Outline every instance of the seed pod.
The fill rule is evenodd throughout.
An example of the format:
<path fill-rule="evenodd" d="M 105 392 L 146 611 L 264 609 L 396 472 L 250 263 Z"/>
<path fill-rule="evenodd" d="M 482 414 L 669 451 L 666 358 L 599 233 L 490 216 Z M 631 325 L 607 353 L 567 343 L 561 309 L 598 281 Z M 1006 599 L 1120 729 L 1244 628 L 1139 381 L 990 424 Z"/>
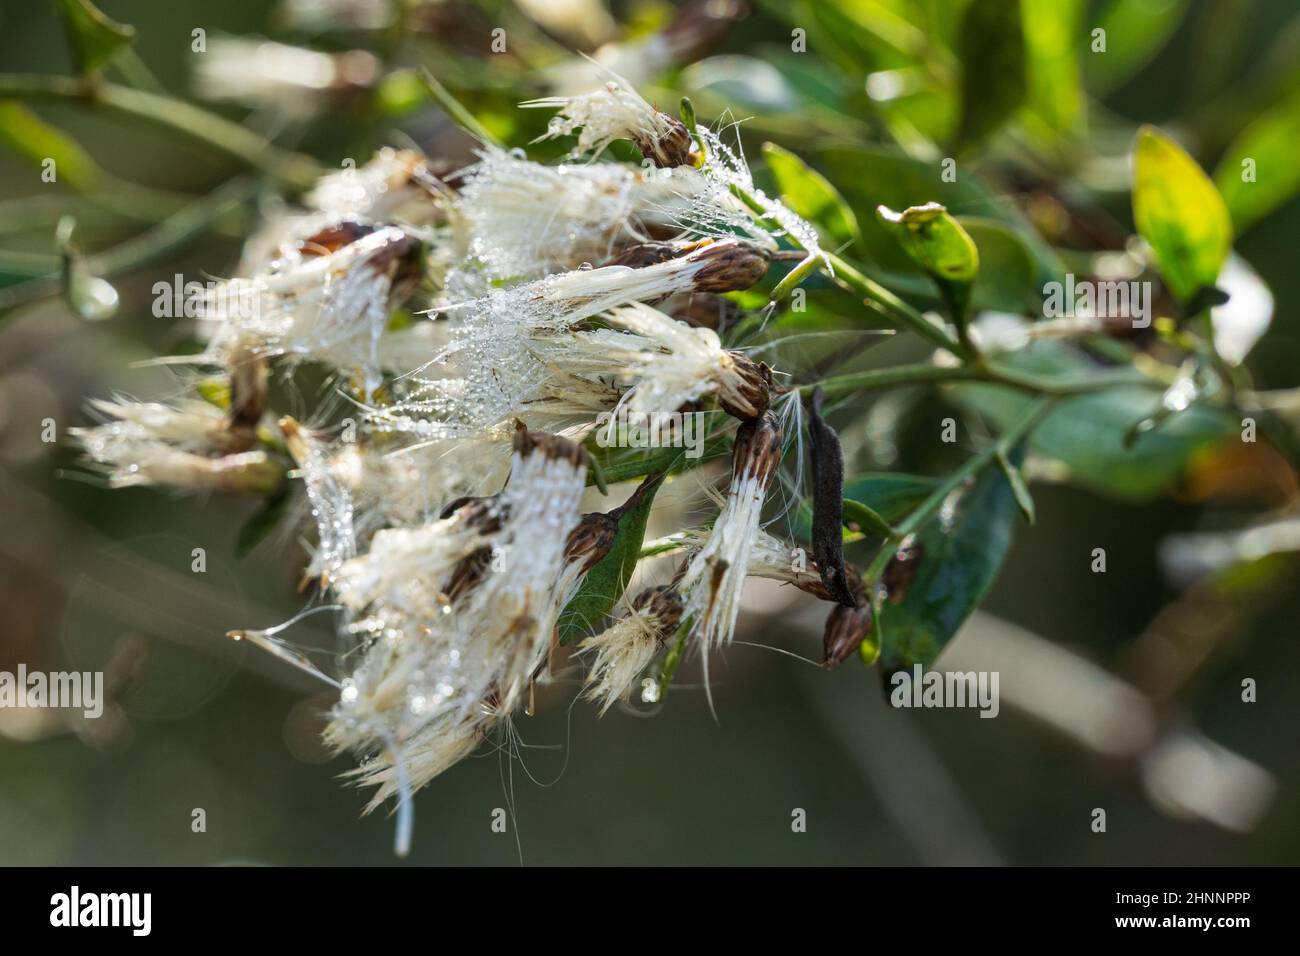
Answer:
<path fill-rule="evenodd" d="M 611 551 L 618 529 L 618 518 L 612 514 L 592 513 L 583 515 L 578 525 L 570 532 L 566 542 L 564 556 L 566 563 L 581 561 L 583 574 L 589 571 Z"/>
<path fill-rule="evenodd" d="M 881 576 L 881 583 L 885 589 L 889 602 L 896 604 L 903 600 L 915 579 L 920 562 L 924 556 L 924 547 L 919 540 L 909 536 L 902 544 L 886 566 Z"/>
<path fill-rule="evenodd" d="M 679 592 L 672 586 L 658 586 L 643 590 L 632 602 L 633 608 L 637 610 L 646 609 L 654 619 L 660 639 L 663 640 L 676 631 L 684 612 L 684 602 Z"/>
<path fill-rule="evenodd" d="M 794 575 L 789 582 L 800 590 L 821 600 L 842 604 L 837 598 L 833 596 L 821 578 L 815 559 L 808 571 Z M 862 599 L 857 596 L 862 589 L 861 574 L 854 565 L 845 564 L 845 577 L 849 593 L 855 596 L 854 601 Z"/>
<path fill-rule="evenodd" d="M 322 229 L 302 241 L 300 251 L 302 257 L 311 258 L 325 256 L 333 253 L 375 231 L 376 226 L 346 219 Z"/>
<path fill-rule="evenodd" d="M 685 165 L 689 163 L 692 146 L 692 139 L 684 124 L 678 119 L 660 111 L 656 111 L 660 123 L 667 131 L 655 137 L 637 136 L 632 140 L 646 159 L 650 159 L 658 168 L 665 168 Z"/>
<path fill-rule="evenodd" d="M 659 264 L 687 254 L 708 244 L 707 241 L 684 242 L 680 241 L 652 241 L 631 246 L 606 262 L 605 265 L 619 265 L 638 268 Z"/>
<path fill-rule="evenodd" d="M 758 282 L 766 274 L 770 260 L 770 254 L 764 250 L 747 242 L 735 240 L 712 242 L 689 257 L 695 262 L 705 262 L 694 276 L 693 285 L 695 290 L 719 293 L 746 289 Z"/>
<path fill-rule="evenodd" d="M 782 451 L 782 431 L 774 413 L 769 410 L 757 418 L 741 425 L 737 432 L 733 447 L 733 487 L 741 481 L 756 481 L 764 490 L 768 487 L 780 463 Z"/>
<path fill-rule="evenodd" d="M 772 384 L 771 368 L 765 363 L 757 362 L 738 351 L 728 351 L 727 356 L 729 363 L 726 375 L 717 395 L 720 407 L 729 414 L 743 421 L 752 421 L 765 413 L 769 407 Z"/>
<path fill-rule="evenodd" d="M 849 586 L 843 553 L 843 488 L 844 466 L 842 451 L 837 434 L 821 417 L 822 391 L 817 388 L 807 401 L 813 492 L 812 542 L 814 555 L 822 582 L 834 600 L 847 607 L 853 607 L 856 602 Z"/>
<path fill-rule="evenodd" d="M 860 604 L 855 607 L 839 605 L 832 609 L 826 620 L 823 641 L 823 666 L 829 669 L 836 667 L 855 653 L 872 629 L 873 616 L 872 605 L 865 595 L 860 595 Z"/>
<path fill-rule="evenodd" d="M 513 442 L 513 451 L 522 458 L 526 458 L 535 453 L 540 453 L 545 457 L 557 460 L 568 460 L 574 467 L 586 469 L 588 463 L 588 453 L 584 447 L 560 436 L 540 431 L 530 431 L 522 421 L 516 419 L 516 430 Z"/>

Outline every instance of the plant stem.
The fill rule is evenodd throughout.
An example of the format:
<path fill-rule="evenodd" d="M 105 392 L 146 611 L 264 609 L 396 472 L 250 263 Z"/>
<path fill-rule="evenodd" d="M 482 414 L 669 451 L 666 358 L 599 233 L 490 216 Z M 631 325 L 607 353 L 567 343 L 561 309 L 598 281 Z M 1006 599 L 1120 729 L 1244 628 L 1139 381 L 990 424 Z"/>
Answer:
<path fill-rule="evenodd" d="M 915 309 L 837 254 L 823 250 L 816 256 L 836 283 L 865 297 L 868 304 L 899 325 L 909 328 L 936 345 L 964 357 L 969 353 L 961 342 L 939 326 L 932 323 Z M 731 191 L 752 211 L 766 219 L 767 210 L 757 198 L 734 184 Z M 808 251 L 796 237 L 787 233 L 786 237 L 798 250 Z M 784 293 L 789 291 L 792 272 L 777 288 Z M 801 272 L 796 281 L 805 277 Z"/>
<path fill-rule="evenodd" d="M 139 235 L 101 253 L 87 256 L 84 265 L 91 275 L 109 277 L 130 271 L 182 246 L 230 209 L 246 201 L 255 194 L 257 184 L 255 179 L 244 177 L 230 181 Z M 0 290 L 0 312 L 61 291 L 62 280 L 56 262 L 54 273 Z"/>
<path fill-rule="evenodd" d="M 818 267 L 820 260 L 817 256 L 806 256 L 781 280 L 773 290 L 768 301 L 772 303 L 780 302 L 814 270 Z"/>
<path fill-rule="evenodd" d="M 878 579 L 904 539 L 919 530 L 941 507 L 951 494 L 989 465 L 1003 456 L 1033 429 L 1050 410 L 1056 399 L 1051 397 L 1042 397 L 1036 401 L 988 447 L 971 458 L 933 490 L 930 495 L 897 526 L 894 533 L 884 542 L 865 572 L 864 579 L 870 586 Z"/>
<path fill-rule="evenodd" d="M 1129 368 L 1092 376 L 1055 380 L 985 364 L 942 366 L 929 363 L 916 363 L 839 375 L 799 387 L 800 394 L 808 394 L 820 387 L 829 398 L 849 393 L 913 383 L 967 381 L 1006 386 L 1034 394 L 1062 397 L 1090 392 L 1120 385 L 1138 385 L 1161 389 L 1163 384 Z"/>
<path fill-rule="evenodd" d="M 669 650 L 662 663 L 658 683 L 658 702 L 663 702 L 683 655 L 686 641 L 691 629 L 691 620 L 689 620 L 682 623 Z"/>
<path fill-rule="evenodd" d="M 830 267 L 833 280 L 838 284 L 865 297 L 867 304 L 936 345 L 965 358 L 969 353 L 965 346 L 942 327 L 931 322 L 922 314 L 879 283 L 865 275 L 853 265 L 836 254 L 827 252 L 825 258 Z"/>
<path fill-rule="evenodd" d="M 501 148 L 505 147 L 503 141 L 489 130 L 437 79 L 429 69 L 422 68 L 421 77 L 439 104 L 457 124 L 468 133 L 483 142 Z"/>
<path fill-rule="evenodd" d="M 102 107 L 178 131 L 246 164 L 269 174 L 295 188 L 308 189 L 323 172 L 319 164 L 309 157 L 272 144 L 243 126 L 182 100 L 106 82 L 89 85 L 77 78 L 52 75 L 20 74 L 0 74 L 0 96 L 39 101 L 46 100 L 64 101 Z"/>

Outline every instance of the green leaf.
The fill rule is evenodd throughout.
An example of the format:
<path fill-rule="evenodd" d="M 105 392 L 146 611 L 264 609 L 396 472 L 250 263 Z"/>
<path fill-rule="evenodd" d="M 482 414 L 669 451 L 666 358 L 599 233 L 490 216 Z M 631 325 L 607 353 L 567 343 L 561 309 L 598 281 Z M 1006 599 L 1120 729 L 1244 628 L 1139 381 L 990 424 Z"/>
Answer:
<path fill-rule="evenodd" d="M 79 72 L 83 74 L 98 71 L 122 48 L 134 41 L 135 31 L 132 26 L 117 23 L 106 16 L 89 0 L 55 0 L 63 20 L 69 43 L 72 48 Z"/>
<path fill-rule="evenodd" d="M 1202 404 L 1194 405 L 1131 448 L 1124 447 L 1123 434 L 1133 423 L 1149 415 L 1158 394 L 1143 387 L 1116 387 L 1063 401 L 1036 427 L 1029 448 L 1037 455 L 1062 464 L 1070 481 L 1102 494 L 1133 501 L 1149 500 L 1165 491 L 1181 477 L 1192 457 L 1236 433 L 1232 419 L 1225 412 Z M 1001 360 L 1011 368 L 1048 377 L 1078 377 L 1096 371 L 1092 361 L 1070 346 L 1054 342 L 1037 342 Z M 959 402 L 987 418 L 995 429 L 1004 428 L 1019 417 L 1033 398 L 985 385 L 958 385 L 950 390 Z"/>
<path fill-rule="evenodd" d="M 0 141 L 39 167 L 48 159 L 53 160 L 55 177 L 81 192 L 89 191 L 102 177 L 102 172 L 91 156 L 76 142 L 54 127 L 47 124 L 37 115 L 16 101 L 0 101 Z"/>
<path fill-rule="evenodd" d="M 1020 468 L 1015 465 L 1006 454 L 999 450 L 996 456 L 996 461 L 1011 489 L 1017 504 L 1023 516 L 1028 524 L 1033 525 L 1036 520 L 1035 506 L 1032 497 Z"/>
<path fill-rule="evenodd" d="M 1242 232 L 1287 201 L 1300 189 L 1300 164 L 1295 161 L 1295 144 L 1300 141 L 1300 91 L 1296 91 L 1246 127 L 1227 149 L 1215 173 L 1215 181 L 1229 210 L 1237 233 Z M 1246 172 L 1243 162 L 1250 160 L 1250 180 L 1243 179 Z"/>
<path fill-rule="evenodd" d="M 1083 6 L 1082 0 L 1052 0 L 1052 3 L 1030 3 L 1025 6 L 1023 24 L 1028 61 L 1029 101 L 1036 117 L 1042 120 L 1050 130 L 1058 134 L 1068 135 L 1076 131 L 1084 114 L 1084 100 L 1079 56 Z"/>
<path fill-rule="evenodd" d="M 857 508 L 866 508 L 887 526 L 902 520 L 933 491 L 937 481 L 931 477 L 897 473 L 870 472 L 846 478 L 843 490 L 844 512 L 846 518 Z M 810 537 L 812 512 L 807 502 L 801 502 L 795 516 L 792 531 L 796 539 L 805 540 Z M 851 532 L 845 529 L 845 544 L 861 541 L 864 535 Z"/>
<path fill-rule="evenodd" d="M 931 493 L 937 483 L 935 479 L 925 476 L 890 473 L 862 473 L 846 479 L 844 490 L 844 499 L 865 505 L 884 520 L 891 523 L 901 520 Z"/>
<path fill-rule="evenodd" d="M 1019 0 L 972 0 L 965 12 L 958 36 L 957 53 L 962 64 L 961 113 L 956 142 L 961 146 L 978 142 L 999 128 L 1022 104 L 1026 95 L 1026 55 Z"/>
<path fill-rule="evenodd" d="M 1020 314 L 1039 305 L 1043 284 L 1032 254 L 1020 233 L 1004 223 L 988 218 L 962 216 L 956 220 L 974 242 L 978 250 L 979 272 L 971 292 L 971 309 L 1000 311 Z"/>
<path fill-rule="evenodd" d="M 967 492 L 963 492 L 956 505 L 951 522 L 931 521 L 917 535 L 924 550 L 915 578 L 903 601 L 896 605 L 886 604 L 882 611 L 883 646 L 880 661 L 888 671 L 919 663 L 928 668 L 964 622 L 985 598 L 1001 569 L 1010 546 L 1018 508 L 1010 486 L 998 469 L 986 469 Z"/>
<path fill-rule="evenodd" d="M 862 532 L 882 537 L 886 537 L 893 533 L 891 525 L 873 509 L 861 502 L 845 498 L 843 502 L 843 519 L 846 525 L 851 523 L 856 524 Z"/>
<path fill-rule="evenodd" d="M 1178 144 L 1154 127 L 1145 126 L 1138 133 L 1134 158 L 1133 214 L 1138 231 L 1152 248 L 1160 272 L 1171 291 L 1180 301 L 1186 302 L 1202 288 L 1214 284 L 1232 246 L 1232 224 L 1226 205 L 1212 182 L 1196 163 Z"/>
<path fill-rule="evenodd" d="M 1189 0 L 1107 0 L 1093 18 L 1088 37 L 1089 53 L 1083 60 L 1088 88 L 1095 93 L 1113 89 L 1133 75 L 1169 41 L 1183 19 Z M 1104 30 L 1105 52 L 1092 52 L 1094 29 Z"/>
<path fill-rule="evenodd" d="M 776 181 L 781 198 L 795 213 L 813 223 L 833 245 L 840 246 L 861 240 L 861 231 L 854 213 L 834 186 L 819 173 L 808 166 L 796 155 L 770 142 L 763 145 L 763 155 Z"/>
<path fill-rule="evenodd" d="M 619 517 L 616 536 L 610 552 L 593 567 L 583 580 L 577 592 L 561 613 L 558 625 L 559 643 L 566 645 L 590 635 L 610 611 L 626 589 L 638 561 L 649 515 L 655 495 L 663 480 L 662 474 L 641 487 Z"/>

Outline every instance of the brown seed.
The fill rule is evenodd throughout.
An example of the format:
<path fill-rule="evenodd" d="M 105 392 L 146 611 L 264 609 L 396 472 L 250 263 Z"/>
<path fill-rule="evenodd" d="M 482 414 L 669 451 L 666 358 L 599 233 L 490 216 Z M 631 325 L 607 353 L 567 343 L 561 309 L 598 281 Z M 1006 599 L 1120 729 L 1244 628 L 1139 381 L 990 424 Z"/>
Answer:
<path fill-rule="evenodd" d="M 719 405 L 727 413 L 744 421 L 749 421 L 757 418 L 768 410 L 772 386 L 771 368 L 766 363 L 758 362 L 737 351 L 729 351 L 727 355 L 732 373 L 729 379 L 729 385 L 718 396 Z"/>
<path fill-rule="evenodd" d="M 756 419 L 743 423 L 737 431 L 733 447 L 733 483 L 739 480 L 754 479 L 764 488 L 768 487 L 780 463 L 782 452 L 783 434 L 776 415 L 769 410 Z"/>
<path fill-rule="evenodd" d="M 584 447 L 560 436 L 541 431 L 530 431 L 522 421 L 516 419 L 516 430 L 513 442 L 513 450 L 522 457 L 526 458 L 535 453 L 557 460 L 567 460 L 576 468 L 587 468 L 588 454 Z"/>
<path fill-rule="evenodd" d="M 352 220 L 343 220 L 324 228 L 301 242 L 300 252 L 302 256 L 310 258 L 329 255 L 374 232 L 377 227 Z"/>
<path fill-rule="evenodd" d="M 566 562 L 582 561 L 582 573 L 589 571 L 610 552 L 618 530 L 618 519 L 612 515 L 601 513 L 592 513 L 583 515 L 578 525 L 570 532 L 566 542 L 564 557 Z"/>
<path fill-rule="evenodd" d="M 692 262 L 704 262 L 703 267 L 695 274 L 693 286 L 696 291 L 716 292 L 720 293 L 746 289 L 758 282 L 767 272 L 770 260 L 769 253 L 747 242 L 736 240 L 726 240 L 711 243 L 690 255 Z"/>
<path fill-rule="evenodd" d="M 391 281 L 391 289 L 390 298 L 396 300 L 405 297 L 419 280 L 423 271 L 423 244 L 413 236 L 405 235 L 388 243 L 369 260 L 368 266 L 380 274 L 388 274 Z"/>
<path fill-rule="evenodd" d="M 442 509 L 439 515 L 439 519 L 445 519 L 455 514 L 469 527 L 477 530 L 482 534 L 490 534 L 500 530 L 503 522 L 508 516 L 509 506 L 501 502 L 498 496 L 480 497 L 465 496 L 454 500 Z"/>
<path fill-rule="evenodd" d="M 660 111 L 656 111 L 669 128 L 666 134 L 653 138 L 638 137 L 633 140 L 645 158 L 649 159 L 658 167 L 663 168 L 680 166 L 689 164 L 692 142 L 689 132 L 681 121 Z"/>
<path fill-rule="evenodd" d="M 226 440 L 221 450 L 227 452 L 247 451 L 256 444 L 256 431 L 267 406 L 267 387 L 268 365 L 266 359 L 250 350 L 242 347 L 236 349 L 230 360 L 230 401 Z"/>
<path fill-rule="evenodd" d="M 797 588 L 821 600 L 836 603 L 842 603 L 832 596 L 821 577 L 814 559 L 808 570 L 795 576 L 791 583 Z M 844 569 L 849 591 L 854 597 L 855 602 L 861 600 L 859 595 L 862 590 L 861 574 L 853 564 L 845 564 Z"/>
<path fill-rule="evenodd" d="M 475 587 L 482 581 L 491 563 L 493 550 L 489 545 L 476 550 L 458 562 L 449 576 L 443 592 L 452 603 L 456 601 Z"/>
<path fill-rule="evenodd" d="M 872 629 L 873 613 L 870 601 L 863 595 L 859 595 L 859 605 L 855 607 L 838 605 L 831 610 L 825 622 L 823 642 L 823 666 L 829 669 L 836 667 L 855 653 Z"/>
<path fill-rule="evenodd" d="M 684 603 L 680 594 L 673 586 L 658 586 L 643 590 L 633 601 L 633 607 L 638 610 L 647 609 L 653 617 L 661 640 L 676 631 L 684 612 Z"/>
<path fill-rule="evenodd" d="M 706 244 L 699 241 L 688 242 L 674 241 L 658 241 L 637 244 L 628 248 L 605 263 L 607 265 L 619 265 L 637 268 L 660 264 L 688 253 Z"/>

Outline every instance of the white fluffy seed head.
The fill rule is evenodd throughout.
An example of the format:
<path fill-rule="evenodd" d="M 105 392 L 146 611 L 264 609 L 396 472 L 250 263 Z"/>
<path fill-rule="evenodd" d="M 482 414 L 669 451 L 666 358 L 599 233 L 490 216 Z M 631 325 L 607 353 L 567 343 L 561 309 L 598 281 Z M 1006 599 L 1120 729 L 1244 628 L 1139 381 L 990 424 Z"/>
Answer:
<path fill-rule="evenodd" d="M 317 546 L 308 573 L 327 583 L 343 564 L 356 554 L 357 544 L 352 493 L 346 482 L 333 469 L 327 444 L 321 437 L 299 426 L 295 420 L 286 417 L 280 421 L 280 427 L 285 436 L 286 443 L 298 466 L 303 480 L 317 532 Z"/>
<path fill-rule="evenodd" d="M 382 369 L 380 344 L 393 307 L 408 294 L 419 269 L 420 243 L 401 228 L 380 227 L 321 255 L 306 247 L 291 258 L 278 260 L 265 272 L 251 279 L 235 279 L 211 289 L 201 316 L 201 329 L 208 339 L 207 360 L 223 364 L 241 350 L 260 355 L 315 360 L 362 377 L 368 391 L 378 386 Z"/>
<path fill-rule="evenodd" d="M 486 702 L 496 714 L 512 711 L 544 657 L 559 614 L 579 579 L 566 555 L 566 540 L 579 521 L 579 504 L 586 481 L 586 456 L 579 447 L 552 436 L 522 431 L 516 438 L 509 484 L 496 498 L 463 503 L 447 516 L 416 530 L 398 529 L 377 534 L 367 555 L 345 562 L 334 577 L 339 600 L 358 615 L 352 630 L 365 641 L 358 661 L 346 680 L 329 729 L 329 739 L 336 746 L 380 755 L 362 777 L 387 795 L 398 784 L 399 766 L 416 788 L 469 750 Z"/>
<path fill-rule="evenodd" d="M 626 80 L 612 75 L 601 88 L 580 95 L 548 97 L 522 103 L 522 107 L 553 109 L 558 111 L 549 123 L 547 132 L 539 139 L 551 139 L 578 133 L 577 143 L 571 155 L 597 157 L 615 140 L 630 140 L 637 144 L 644 154 L 661 166 L 680 166 L 686 162 L 690 144 L 689 136 L 681 122 L 657 110 L 636 92 Z"/>
<path fill-rule="evenodd" d="M 754 421 L 744 424 L 738 432 L 733 455 L 733 475 L 726 500 L 705 543 L 689 560 L 681 584 L 688 614 L 694 619 L 694 630 L 705 650 L 731 642 L 741 605 L 742 591 L 760 529 L 762 506 L 779 462 L 781 447 L 781 432 L 771 411 Z"/>
<path fill-rule="evenodd" d="M 600 702 L 600 712 L 603 716 L 617 701 L 625 699 L 639 676 L 651 663 L 659 647 L 658 630 L 649 608 L 632 610 L 600 633 L 585 639 L 579 644 L 579 651 L 595 655 L 587 679 L 585 694 L 587 699 Z"/>
<path fill-rule="evenodd" d="M 419 152 L 383 147 L 360 168 L 347 167 L 321 178 L 304 200 L 307 206 L 333 219 L 353 218 L 376 222 L 426 223 L 437 216 L 440 185 L 430 170 L 428 160 Z"/>
<path fill-rule="evenodd" d="M 577 324 L 624 305 L 658 299 L 740 274 L 742 282 L 766 263 L 744 242 L 721 241 L 704 244 L 686 255 L 640 268 L 619 265 L 557 273 L 534 281 L 492 290 L 481 298 L 446 308 L 449 344 L 428 362 L 423 373 L 404 382 L 405 394 L 398 401 L 371 413 L 376 425 L 434 440 L 479 435 L 517 416 L 532 412 L 594 414 L 612 407 L 619 394 L 590 375 L 594 349 L 602 337 L 562 337 Z M 663 374 L 680 384 L 683 376 L 699 372 L 697 357 L 710 351 L 715 336 L 698 334 L 664 316 L 664 321 L 646 317 L 641 324 L 692 350 L 675 370 L 671 362 L 663 364 Z M 604 337 L 628 352 L 665 351 L 647 340 L 647 350 L 631 339 L 616 340 Z M 720 357 L 714 387 L 727 388 L 727 359 Z M 605 361 L 606 378 L 617 378 L 625 371 L 617 362 Z M 663 401 L 670 401 L 673 384 L 665 379 Z M 672 356 L 671 342 L 664 356 Z"/>
<path fill-rule="evenodd" d="M 235 446 L 223 412 L 210 405 L 195 401 L 173 407 L 155 403 L 93 401 L 91 406 L 109 421 L 92 428 L 75 428 L 70 431 L 113 488 L 155 484 L 186 491 L 227 491 L 239 493 L 269 493 L 278 486 L 284 472 L 262 451 L 232 451 Z"/>

